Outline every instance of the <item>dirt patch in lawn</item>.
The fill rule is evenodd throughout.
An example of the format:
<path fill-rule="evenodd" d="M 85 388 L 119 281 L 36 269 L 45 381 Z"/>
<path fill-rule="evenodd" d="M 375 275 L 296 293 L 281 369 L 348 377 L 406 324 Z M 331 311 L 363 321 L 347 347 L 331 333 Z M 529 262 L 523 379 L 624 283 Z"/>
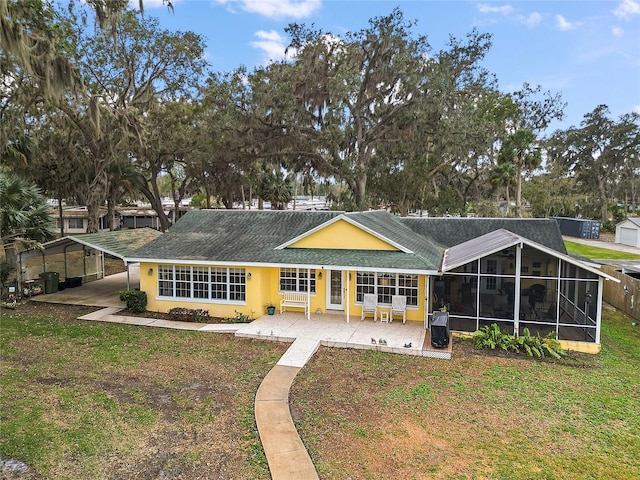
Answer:
<path fill-rule="evenodd" d="M 281 343 L 237 338 L 231 335 L 182 331 L 75 320 L 96 308 L 27 302 L 12 310 L 2 310 L 2 347 L 0 387 L 0 416 L 3 422 L 0 442 L 0 478 L 30 480 L 49 478 L 64 479 L 177 479 L 192 480 L 206 478 L 248 480 L 269 478 L 269 472 L 255 426 L 253 406 L 256 391 L 262 380 L 289 346 Z"/>

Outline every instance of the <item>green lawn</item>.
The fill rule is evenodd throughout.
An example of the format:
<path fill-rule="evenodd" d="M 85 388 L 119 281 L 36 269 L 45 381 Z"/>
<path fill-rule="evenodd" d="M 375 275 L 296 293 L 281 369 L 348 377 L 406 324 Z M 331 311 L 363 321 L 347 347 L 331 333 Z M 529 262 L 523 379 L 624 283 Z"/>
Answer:
<path fill-rule="evenodd" d="M 586 258 L 591 259 L 629 260 L 640 260 L 640 255 L 591 246 L 565 240 L 564 242 L 568 252 L 571 254 L 579 255 Z"/>
<path fill-rule="evenodd" d="M 34 477 L 21 475 L 20 479 L 138 479 L 179 478 L 183 479 L 224 478 L 232 471 L 234 479 L 269 479 L 268 470 L 255 425 L 253 413 L 254 395 L 262 379 L 287 348 L 286 344 L 239 339 L 229 335 L 146 328 L 74 320 L 81 314 L 80 307 L 57 308 L 53 313 L 47 312 L 47 305 L 28 304 L 13 311 L 3 310 L 0 325 L 0 459 L 15 459 L 27 464 Z"/>
<path fill-rule="evenodd" d="M 603 315 L 601 355 L 571 354 L 561 361 L 534 360 L 523 356 L 489 354 L 474 350 L 469 342 L 455 338 L 453 359 L 448 361 L 367 351 L 321 348 L 294 381 L 289 402 L 294 420 L 322 479 L 507 479 L 512 480 L 621 479 L 640 478 L 640 328 L 632 326 L 629 317 L 607 310 Z M 3 311 L 0 326 L 0 458 L 24 461 L 32 470 L 20 479 L 105 479 L 208 478 L 269 479 L 269 472 L 254 424 L 253 403 L 258 385 L 289 345 L 275 342 L 238 339 L 234 336 L 77 321 L 79 306 L 51 315 L 44 306 L 33 306 L 14 312 Z"/>
<path fill-rule="evenodd" d="M 629 318 L 614 312 L 604 312 L 601 355 L 571 354 L 560 362 L 534 360 L 520 356 L 492 355 L 476 352 L 465 342 L 454 339 L 454 360 L 442 361 L 383 354 L 371 351 L 361 352 L 322 348 L 301 372 L 294 384 L 290 402 L 296 424 L 323 478 L 382 479 L 391 478 L 549 480 L 627 479 L 640 477 L 640 328 L 632 326 Z"/>

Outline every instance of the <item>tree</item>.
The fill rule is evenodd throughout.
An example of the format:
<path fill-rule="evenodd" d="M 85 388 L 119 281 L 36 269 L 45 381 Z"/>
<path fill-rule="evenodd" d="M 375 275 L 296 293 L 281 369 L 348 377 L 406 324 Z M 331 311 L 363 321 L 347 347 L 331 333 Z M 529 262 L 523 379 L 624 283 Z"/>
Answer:
<path fill-rule="evenodd" d="M 54 238 L 54 222 L 49 212 L 45 199 L 41 194 L 40 189 L 34 185 L 26 182 L 15 175 L 10 175 L 0 172 L 0 237 L 7 262 L 15 268 L 17 261 L 16 250 L 9 247 L 17 240 L 24 240 L 35 244 Z"/>
<path fill-rule="evenodd" d="M 285 210 L 289 201 L 291 201 L 293 190 L 293 184 L 291 176 L 285 176 L 282 170 L 277 170 L 270 173 L 264 178 L 261 190 L 261 196 L 266 200 L 271 201 L 271 210 Z"/>
<path fill-rule="evenodd" d="M 395 9 L 390 15 L 370 20 L 369 27 L 358 32 L 350 33 L 341 38 L 319 31 L 313 31 L 299 25 L 290 25 L 286 31 L 292 36 L 291 47 L 297 50 L 291 92 L 298 101 L 298 116 L 306 121 L 304 134 L 322 149 L 328 173 L 336 178 L 344 179 L 353 194 L 356 209 L 368 208 L 367 187 L 369 172 L 375 168 L 376 152 L 386 140 L 390 130 L 402 127 L 397 125 L 402 113 L 419 97 L 428 46 L 425 37 L 412 35 L 413 23 L 405 21 L 401 10 Z"/>
<path fill-rule="evenodd" d="M 78 99 L 66 98 L 58 104 L 70 126 L 76 129 L 83 149 L 90 153 L 85 163 L 77 166 L 86 172 L 83 195 L 89 214 L 88 232 L 98 231 L 98 209 L 107 198 L 110 167 L 112 163 L 127 158 L 132 151 L 140 152 L 145 150 L 144 116 L 158 102 L 166 102 L 179 97 L 185 99 L 197 93 L 201 73 L 204 67 L 202 37 L 190 32 L 171 32 L 160 29 L 156 19 L 146 18 L 144 22 L 132 11 L 120 15 L 117 24 L 117 36 L 115 40 L 101 31 L 88 36 L 86 27 L 73 16 L 71 22 L 75 27 L 74 42 L 77 46 L 75 61 L 87 86 L 87 93 Z M 100 110 L 100 115 L 91 114 L 91 110 Z"/>
<path fill-rule="evenodd" d="M 534 134 L 529 130 L 521 129 L 516 131 L 505 139 L 502 144 L 499 156 L 499 165 L 504 165 L 510 163 L 514 166 L 515 171 L 516 191 L 516 215 L 522 218 L 522 179 L 523 171 L 532 171 L 539 167 L 541 163 L 541 153 Z"/>
<path fill-rule="evenodd" d="M 621 116 L 617 122 L 611 119 L 609 108 L 605 105 L 599 105 L 591 112 L 585 115 L 580 127 L 572 127 L 566 130 L 557 130 L 547 142 L 547 150 L 551 166 L 558 172 L 575 177 L 582 193 L 597 193 L 601 222 L 606 223 L 609 217 L 608 204 L 613 199 L 618 186 L 626 178 L 633 177 L 640 167 L 640 115 L 634 113 Z"/>

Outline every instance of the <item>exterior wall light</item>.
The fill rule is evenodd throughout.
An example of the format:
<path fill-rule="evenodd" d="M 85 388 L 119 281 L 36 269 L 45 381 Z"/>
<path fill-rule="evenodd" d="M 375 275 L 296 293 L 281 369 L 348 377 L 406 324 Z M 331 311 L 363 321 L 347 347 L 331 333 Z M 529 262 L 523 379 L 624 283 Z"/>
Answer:
<path fill-rule="evenodd" d="M 148 274 L 149 276 L 153 275 L 153 268 L 149 268 L 148 270 Z"/>
<path fill-rule="evenodd" d="M 247 275 L 247 279 L 250 280 L 251 280 L 252 276 L 252 275 L 250 271 Z"/>

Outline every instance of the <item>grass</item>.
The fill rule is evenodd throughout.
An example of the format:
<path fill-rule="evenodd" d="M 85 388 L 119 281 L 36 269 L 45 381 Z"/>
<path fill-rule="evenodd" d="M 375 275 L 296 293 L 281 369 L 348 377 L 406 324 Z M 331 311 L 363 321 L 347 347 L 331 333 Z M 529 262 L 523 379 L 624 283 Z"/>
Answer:
<path fill-rule="evenodd" d="M 372 353 L 322 348 L 301 372 L 294 384 L 290 401 L 296 425 L 323 478 L 381 479 L 385 478 L 484 479 L 617 479 L 640 478 L 640 410 L 637 405 L 640 392 L 640 329 L 632 326 L 629 318 L 616 312 L 605 312 L 603 326 L 603 350 L 599 356 L 571 353 L 560 361 L 536 360 L 514 355 L 487 355 L 473 350 L 470 342 L 455 339 L 453 361 L 444 361 L 389 355 L 382 360 Z M 353 364 L 349 370 L 343 368 L 347 361 Z"/>
<path fill-rule="evenodd" d="M 251 406 L 259 383 L 287 347 L 283 344 L 237 339 L 231 336 L 74 321 L 78 314 L 71 306 L 68 314 L 47 315 L 45 306 L 24 306 L 31 311 L 2 311 L 0 375 L 0 459 L 12 458 L 26 463 L 38 478 L 74 479 L 133 478 L 202 478 L 203 470 L 213 478 L 223 478 L 231 472 L 238 479 L 268 479 L 269 475 L 257 437 L 255 423 L 247 421 L 247 405 Z"/>
<path fill-rule="evenodd" d="M 591 246 L 565 240 L 564 242 L 567 249 L 568 253 L 578 255 L 590 259 L 626 260 L 640 260 L 640 255 L 626 252 Z"/>
<path fill-rule="evenodd" d="M 604 311 L 601 355 L 571 354 L 559 361 L 539 360 L 517 355 L 488 354 L 474 350 L 471 342 L 455 338 L 453 360 L 447 361 L 365 351 L 321 348 L 294 380 L 289 405 L 297 427 L 322 479 L 511 479 L 640 479 L 640 408 L 640 328 L 619 312 Z M 54 315 L 39 307 L 3 315 L 0 325 L 0 456 L 28 463 L 34 478 L 83 479 L 122 478 L 202 478 L 269 479 L 268 467 L 255 426 L 253 403 L 259 383 L 289 345 L 240 339 L 230 336 L 75 321 L 78 306 Z"/>

